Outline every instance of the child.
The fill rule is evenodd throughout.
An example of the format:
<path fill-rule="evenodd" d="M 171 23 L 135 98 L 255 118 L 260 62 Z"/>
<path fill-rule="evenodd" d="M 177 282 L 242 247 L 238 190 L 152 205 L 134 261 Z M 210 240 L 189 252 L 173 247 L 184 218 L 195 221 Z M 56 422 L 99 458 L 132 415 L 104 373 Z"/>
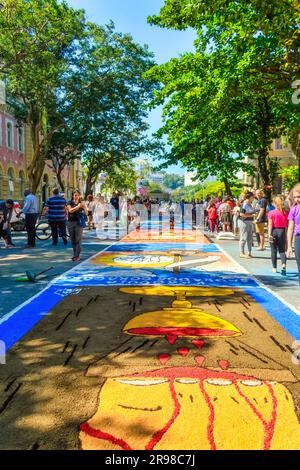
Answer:
<path fill-rule="evenodd" d="M 281 274 L 286 276 L 286 261 L 287 259 L 285 251 L 286 249 L 286 231 L 288 224 L 288 216 L 289 212 L 285 208 L 283 199 L 279 196 L 274 198 L 275 209 L 268 213 L 268 231 L 269 239 L 271 250 L 271 257 L 272 261 L 273 271 L 275 274 L 277 271 L 277 254 L 279 250 L 279 252 L 282 264 L 282 269 Z"/>
<path fill-rule="evenodd" d="M 211 232 L 214 233 L 215 229 L 218 231 L 217 228 L 218 224 L 217 223 L 218 216 L 217 213 L 217 209 L 215 204 L 212 200 L 212 202 L 210 202 L 207 209 L 208 215 L 209 227 Z"/>

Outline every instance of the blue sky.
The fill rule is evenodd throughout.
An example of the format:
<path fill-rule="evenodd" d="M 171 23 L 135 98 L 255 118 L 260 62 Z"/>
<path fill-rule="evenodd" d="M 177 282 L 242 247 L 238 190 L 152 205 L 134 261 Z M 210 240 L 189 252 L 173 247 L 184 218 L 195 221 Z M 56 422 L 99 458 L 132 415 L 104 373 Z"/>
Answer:
<path fill-rule="evenodd" d="M 181 53 L 193 50 L 193 42 L 195 38 L 195 32 L 191 30 L 185 31 L 173 31 L 148 25 L 147 18 L 149 15 L 158 14 L 165 0 L 67 0 L 71 7 L 85 9 L 88 19 L 99 24 L 104 24 L 113 19 L 117 30 L 124 33 L 129 33 L 133 36 L 134 40 L 142 44 L 148 44 L 155 57 L 157 63 L 163 63 L 174 57 L 178 57 Z M 151 132 L 157 130 L 161 125 L 161 109 L 156 109 L 149 116 L 149 121 L 151 128 Z M 178 167 L 171 167 L 169 171 L 174 171 L 182 173 Z"/>

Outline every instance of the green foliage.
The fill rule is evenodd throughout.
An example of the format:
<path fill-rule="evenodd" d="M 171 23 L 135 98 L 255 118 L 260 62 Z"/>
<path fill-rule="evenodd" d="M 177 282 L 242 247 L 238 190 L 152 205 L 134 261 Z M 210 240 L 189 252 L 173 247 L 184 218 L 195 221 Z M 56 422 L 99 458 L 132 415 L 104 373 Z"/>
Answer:
<path fill-rule="evenodd" d="M 300 114 L 291 101 L 292 91 L 291 84 L 299 74 L 298 66 L 300 57 L 299 2 L 244 0 L 231 1 L 217 0 L 166 0 L 159 16 L 151 17 L 150 22 L 165 27 L 181 29 L 193 26 L 197 31 L 196 53 L 184 55 L 150 71 L 148 76 L 164 85 L 156 95 L 155 105 L 164 104 L 165 123 L 159 134 L 166 134 L 172 149 L 167 163 L 180 161 L 188 168 L 197 170 L 199 178 L 204 179 L 211 173 L 225 184 L 227 192 L 239 169 L 254 174 L 253 168 L 243 163 L 245 155 L 257 162 L 258 170 L 265 186 L 269 185 L 276 175 L 277 169 L 268 155 L 272 140 L 284 134 L 290 137 L 300 151 L 299 133 L 300 127 Z"/>
<path fill-rule="evenodd" d="M 20 98 L 24 106 L 15 106 L 17 117 L 25 119 L 30 127 L 34 150 L 32 160 L 26 169 L 34 192 L 39 185 L 47 159 L 52 159 L 52 165 L 59 177 L 63 169 L 81 155 L 87 170 L 88 191 L 97 179 L 99 173 L 147 152 L 151 155 L 161 152 L 161 146 L 157 139 L 147 137 L 148 126 L 146 122 L 147 110 L 146 104 L 157 86 L 143 77 L 144 72 L 154 65 L 153 55 L 147 47 L 135 43 L 130 35 L 116 32 L 113 23 L 103 27 L 87 22 L 83 11 L 70 8 L 64 0 L 2 0 L 0 7 L 0 77 L 6 75 L 9 93 Z"/>
<path fill-rule="evenodd" d="M 193 185 L 180 188 L 172 192 L 171 197 L 175 200 L 179 200 L 184 199 L 189 202 L 195 199 L 202 200 L 209 196 L 214 196 L 221 197 L 227 193 L 224 183 L 219 181 L 215 181 L 213 182 L 208 182 L 201 185 Z M 231 187 L 232 192 L 233 196 L 238 197 L 241 193 L 243 189 L 243 183 L 235 181 Z"/>
<path fill-rule="evenodd" d="M 72 70 L 67 80 L 66 91 L 68 107 L 72 127 L 77 134 L 82 145 L 83 164 L 88 168 L 87 191 L 91 189 L 101 171 L 106 171 L 110 166 L 115 165 L 119 166 L 122 162 L 128 161 L 142 154 L 155 154 L 160 151 L 160 145 L 157 139 L 152 139 L 147 136 L 148 125 L 146 121 L 147 115 L 147 102 L 153 97 L 153 90 L 158 87 L 144 78 L 143 74 L 154 64 L 153 55 L 146 46 L 141 46 L 135 43 L 131 36 L 117 33 L 112 23 L 104 27 L 91 25 L 89 41 L 83 44 L 79 54 L 78 67 Z"/>
<path fill-rule="evenodd" d="M 191 26 L 197 30 L 200 43 L 203 51 L 209 44 L 210 48 L 214 44 L 220 48 L 229 43 L 239 45 L 241 52 L 253 44 L 253 40 L 257 38 L 266 37 L 274 38 L 279 46 L 285 50 L 282 64 L 278 69 L 268 68 L 271 74 L 280 70 L 292 74 L 297 73 L 299 77 L 300 45 L 300 10 L 298 1 L 290 0 L 286 1 L 280 0 L 237 0 L 233 1 L 215 0 L 165 0 L 159 15 L 148 18 L 151 23 L 161 26 L 174 29 L 185 29 Z"/>
<path fill-rule="evenodd" d="M 290 166 L 286 168 L 285 168 L 280 171 L 280 174 L 283 178 L 283 185 L 284 189 L 291 190 L 298 182 L 298 166 Z"/>
<path fill-rule="evenodd" d="M 134 170 L 134 166 L 129 162 L 123 162 L 118 166 L 114 165 L 108 169 L 108 177 L 102 187 L 104 191 L 111 193 L 115 191 L 120 191 L 124 193 L 136 193 L 136 185 L 137 177 Z"/>
<path fill-rule="evenodd" d="M 149 182 L 148 188 L 148 192 L 163 192 L 164 190 L 164 189 L 161 185 L 157 183 Z"/>
<path fill-rule="evenodd" d="M 0 12 L 0 75 L 6 78 L 8 92 L 22 100 L 24 107 L 16 106 L 16 115 L 21 119 L 25 119 L 30 127 L 34 150 L 33 158 L 27 169 L 32 188 L 35 192 L 40 181 L 44 168 L 50 142 L 54 132 L 61 124 L 56 120 L 55 124 L 50 124 L 49 116 L 55 114 L 55 96 L 61 86 L 66 69 L 74 58 L 74 53 L 76 41 L 80 40 L 84 34 L 85 28 L 85 18 L 82 11 L 72 9 L 64 2 L 59 2 L 55 0 L 2 0 Z"/>
<path fill-rule="evenodd" d="M 167 189 L 174 190 L 183 186 L 184 186 L 184 176 L 179 175 L 175 174 L 164 174 L 163 179 L 163 184 Z"/>

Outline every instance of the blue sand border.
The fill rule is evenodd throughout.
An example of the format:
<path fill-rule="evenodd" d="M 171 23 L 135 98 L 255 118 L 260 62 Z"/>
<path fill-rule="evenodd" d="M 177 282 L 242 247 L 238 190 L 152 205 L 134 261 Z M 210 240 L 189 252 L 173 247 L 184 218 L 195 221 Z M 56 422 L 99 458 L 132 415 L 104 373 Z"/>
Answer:
<path fill-rule="evenodd" d="M 77 291 L 78 288 L 85 287 L 84 283 L 79 286 L 73 286 L 71 289 L 69 285 L 52 285 L 14 313 L 14 314 L 0 325 L 0 339 L 6 344 L 6 350 L 8 350 L 25 335 L 45 316 L 51 311 L 51 309 L 66 297 Z M 240 287 L 263 307 L 270 316 L 274 319 L 292 336 L 296 339 L 300 339 L 300 317 L 271 293 L 264 288 L 259 286 L 253 281 L 254 286 L 236 285 L 231 286 L 236 288 Z M 162 284 L 157 283 L 157 285 L 179 285 L 170 283 Z M 215 283 L 218 288 L 221 284 Z M 229 284 L 223 285 L 225 287 L 229 287 Z M 156 285 L 152 282 L 148 285 Z M 133 285 L 125 283 L 123 285 Z M 92 285 L 86 284 L 87 287 Z"/>

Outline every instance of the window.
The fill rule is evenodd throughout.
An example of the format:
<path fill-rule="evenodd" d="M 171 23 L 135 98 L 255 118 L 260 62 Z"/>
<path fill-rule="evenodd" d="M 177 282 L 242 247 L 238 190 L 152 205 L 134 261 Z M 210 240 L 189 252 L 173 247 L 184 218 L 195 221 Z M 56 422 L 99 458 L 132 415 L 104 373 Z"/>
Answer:
<path fill-rule="evenodd" d="M 12 149 L 14 148 L 13 143 L 13 123 L 9 121 L 6 124 L 6 143 L 8 148 Z"/>
<path fill-rule="evenodd" d="M 12 168 L 9 168 L 8 173 L 8 191 L 10 196 L 12 196 L 14 192 L 14 172 Z"/>
<path fill-rule="evenodd" d="M 282 144 L 281 139 L 275 139 L 275 150 L 281 150 L 283 149 L 283 145 Z"/>
<path fill-rule="evenodd" d="M 24 128 L 22 127 L 18 127 L 18 151 L 23 153 L 24 151 Z"/>

